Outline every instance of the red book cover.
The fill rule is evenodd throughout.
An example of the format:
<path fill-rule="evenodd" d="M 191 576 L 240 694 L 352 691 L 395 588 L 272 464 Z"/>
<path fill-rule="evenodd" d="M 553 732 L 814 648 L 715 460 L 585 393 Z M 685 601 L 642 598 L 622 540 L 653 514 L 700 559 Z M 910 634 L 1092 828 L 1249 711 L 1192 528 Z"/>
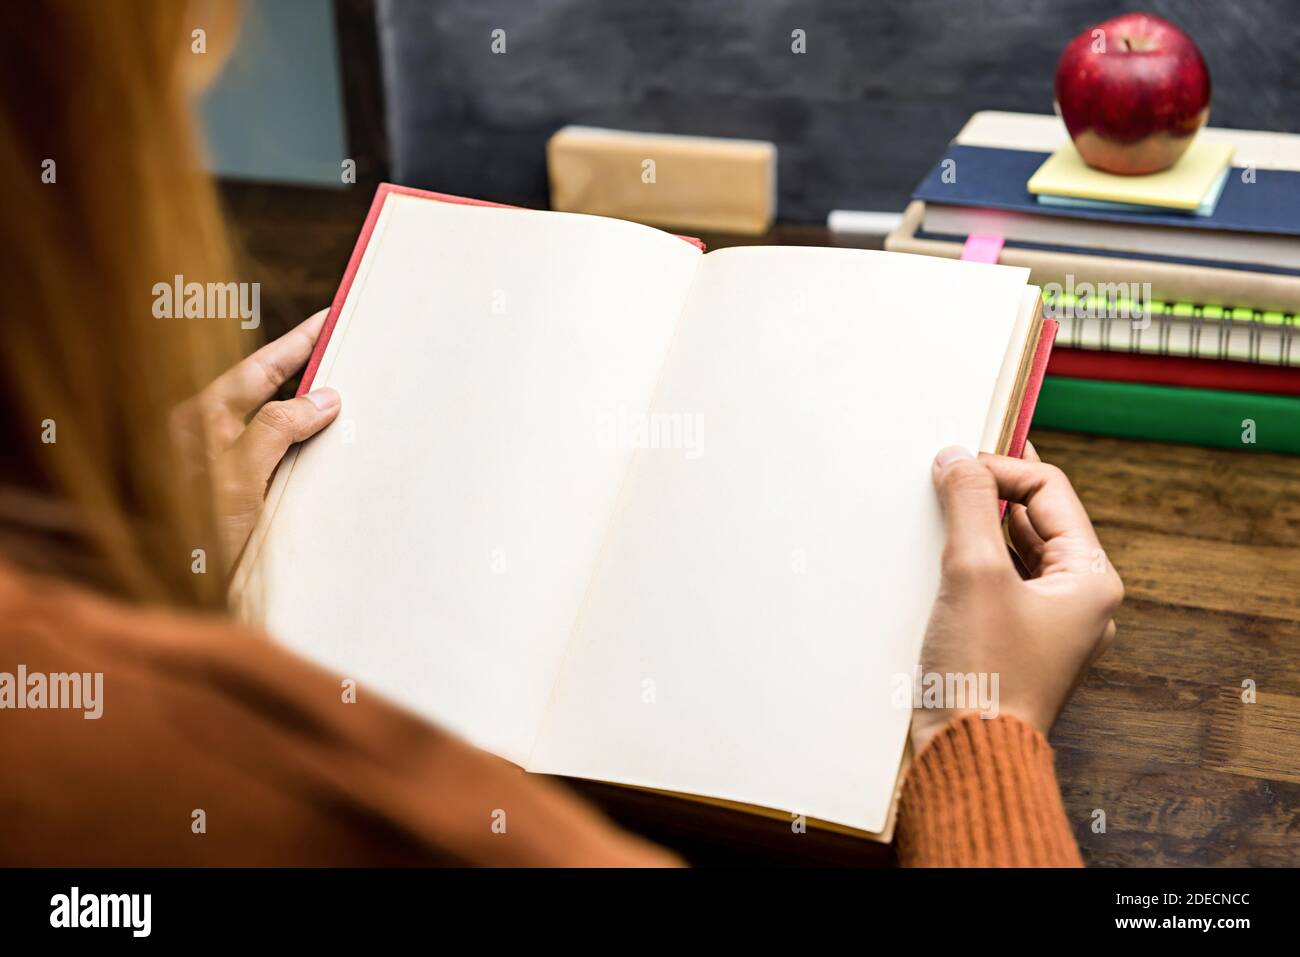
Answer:
<path fill-rule="evenodd" d="M 1022 456 L 1035 409 L 1045 374 L 1049 371 L 1053 356 L 1054 343 L 1059 329 L 1059 324 L 1056 320 L 1044 319 L 1037 347 L 1027 380 L 1018 419 L 1009 445 L 1008 454 L 1015 457 Z"/>
<path fill-rule="evenodd" d="M 1016 425 L 1009 444 L 1007 455 L 1014 457 L 1022 457 L 1043 381 L 1053 355 L 1053 347 L 1060 326 L 1056 320 L 1044 319 L 1038 342 L 1027 380 Z M 1007 507 L 1007 501 L 999 500 L 999 517 L 1004 517 Z"/>
<path fill-rule="evenodd" d="M 1052 375 L 1084 379 L 1117 381 L 1221 390 L 1300 396 L 1300 368 L 1242 361 L 1079 349 L 1062 347 L 1053 352 L 1047 372 Z"/>

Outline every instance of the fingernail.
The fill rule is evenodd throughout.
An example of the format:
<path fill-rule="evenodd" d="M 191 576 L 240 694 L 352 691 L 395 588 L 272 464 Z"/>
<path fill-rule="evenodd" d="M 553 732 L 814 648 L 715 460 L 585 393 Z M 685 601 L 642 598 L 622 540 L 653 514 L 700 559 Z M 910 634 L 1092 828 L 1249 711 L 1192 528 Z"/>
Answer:
<path fill-rule="evenodd" d="M 332 408 L 336 406 L 340 403 L 340 397 L 336 390 L 326 387 L 309 392 L 306 396 L 318 409 L 324 411 Z"/>
<path fill-rule="evenodd" d="M 941 469 L 952 462 L 963 459 L 974 459 L 975 457 L 970 451 L 963 447 L 954 445 L 941 450 L 937 455 L 935 459 L 936 466 Z"/>

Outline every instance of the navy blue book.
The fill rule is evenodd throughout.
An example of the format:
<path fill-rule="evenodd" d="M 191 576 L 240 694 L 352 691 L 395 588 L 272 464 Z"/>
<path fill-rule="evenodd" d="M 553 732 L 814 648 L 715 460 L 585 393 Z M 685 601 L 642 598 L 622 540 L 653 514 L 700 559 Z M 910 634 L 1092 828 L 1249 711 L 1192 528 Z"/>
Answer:
<path fill-rule="evenodd" d="M 1049 153 L 952 144 L 944 158 L 919 185 L 913 195 L 927 204 L 922 230 L 933 237 L 960 238 L 975 232 L 1001 234 L 1010 245 L 1219 264 L 1270 271 L 1300 272 L 1300 171 L 1258 169 L 1251 172 L 1252 181 L 1243 181 L 1243 169 L 1233 167 L 1212 216 L 1190 216 L 1178 213 L 1110 210 L 1040 204 L 1025 186 Z"/>

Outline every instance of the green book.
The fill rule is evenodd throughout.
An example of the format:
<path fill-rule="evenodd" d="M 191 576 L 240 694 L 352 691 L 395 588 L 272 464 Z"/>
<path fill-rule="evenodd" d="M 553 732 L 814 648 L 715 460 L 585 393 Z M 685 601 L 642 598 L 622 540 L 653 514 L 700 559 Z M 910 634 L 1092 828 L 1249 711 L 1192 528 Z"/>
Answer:
<path fill-rule="evenodd" d="M 1201 445 L 1229 449 L 1300 454 L 1300 397 L 1046 376 L 1034 415 L 1033 426 L 1105 435 Z"/>

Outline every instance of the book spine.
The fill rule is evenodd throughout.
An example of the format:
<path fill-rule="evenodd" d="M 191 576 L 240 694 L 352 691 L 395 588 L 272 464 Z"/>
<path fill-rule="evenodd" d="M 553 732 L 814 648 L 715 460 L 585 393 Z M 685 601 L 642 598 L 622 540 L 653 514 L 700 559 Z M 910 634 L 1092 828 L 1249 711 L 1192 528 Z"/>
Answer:
<path fill-rule="evenodd" d="M 1036 428 L 1050 428 L 1121 437 L 1192 444 L 1227 449 L 1300 454 L 1300 397 L 1048 376 L 1039 395 L 1034 424 Z"/>
<path fill-rule="evenodd" d="M 1060 348 L 1053 353 L 1048 373 L 1058 376 L 1083 379 L 1105 380 L 1283 395 L 1300 396 L 1300 368 L 1208 358 L 1193 358 L 1096 349 Z"/>

